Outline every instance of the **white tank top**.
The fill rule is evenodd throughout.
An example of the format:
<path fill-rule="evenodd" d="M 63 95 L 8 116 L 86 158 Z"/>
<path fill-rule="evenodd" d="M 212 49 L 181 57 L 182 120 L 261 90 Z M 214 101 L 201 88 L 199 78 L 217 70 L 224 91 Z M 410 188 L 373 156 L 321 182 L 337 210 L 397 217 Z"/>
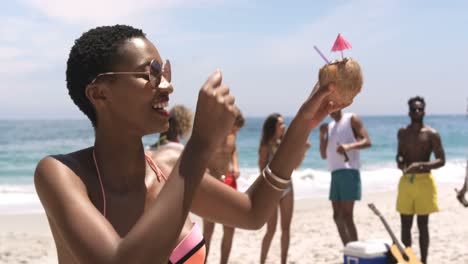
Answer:
<path fill-rule="evenodd" d="M 341 169 L 360 169 L 360 159 L 359 150 L 351 150 L 347 152 L 350 161 L 346 162 L 345 161 L 344 155 L 338 154 L 336 150 L 339 145 L 342 144 L 352 143 L 357 141 L 354 135 L 352 128 L 351 120 L 353 115 L 352 113 L 343 113 L 342 118 L 337 122 L 333 120 L 333 121 L 328 124 L 328 141 L 326 150 L 328 165 L 329 170 L 332 172 Z"/>

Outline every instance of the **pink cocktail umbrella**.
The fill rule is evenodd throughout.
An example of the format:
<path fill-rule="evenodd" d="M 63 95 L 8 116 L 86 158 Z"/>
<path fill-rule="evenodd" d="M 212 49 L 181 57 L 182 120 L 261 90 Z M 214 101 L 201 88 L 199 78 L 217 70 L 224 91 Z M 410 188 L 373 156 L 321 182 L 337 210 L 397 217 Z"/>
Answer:
<path fill-rule="evenodd" d="M 331 50 L 331 51 L 335 52 L 336 51 L 341 51 L 341 55 L 343 59 L 343 50 L 350 49 L 352 48 L 351 44 L 342 37 L 339 33 Z"/>

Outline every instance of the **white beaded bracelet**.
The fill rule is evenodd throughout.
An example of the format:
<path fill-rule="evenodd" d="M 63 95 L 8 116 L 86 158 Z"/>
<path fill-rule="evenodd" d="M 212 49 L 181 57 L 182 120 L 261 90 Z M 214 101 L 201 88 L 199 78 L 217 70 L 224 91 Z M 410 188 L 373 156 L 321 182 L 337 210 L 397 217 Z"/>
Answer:
<path fill-rule="evenodd" d="M 289 179 L 287 180 L 276 175 L 272 172 L 269 166 L 269 164 L 267 164 L 265 168 L 266 173 L 267 173 L 276 181 L 282 184 L 288 185 L 291 184 L 291 179 Z"/>

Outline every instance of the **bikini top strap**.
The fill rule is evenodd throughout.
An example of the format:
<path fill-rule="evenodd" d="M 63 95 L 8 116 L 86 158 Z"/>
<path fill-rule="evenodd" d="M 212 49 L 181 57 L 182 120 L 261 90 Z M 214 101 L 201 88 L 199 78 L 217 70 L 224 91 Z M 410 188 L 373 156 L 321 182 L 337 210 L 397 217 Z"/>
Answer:
<path fill-rule="evenodd" d="M 93 147 L 93 151 L 92 151 L 94 163 L 96 170 L 97 174 L 101 189 L 102 193 L 103 205 L 103 214 L 105 218 L 106 216 L 106 196 L 104 188 L 101 177 L 99 169 L 97 162 L 97 161 L 94 148 Z"/>
<path fill-rule="evenodd" d="M 162 177 L 165 181 L 167 181 L 167 177 L 164 174 L 155 163 L 150 156 L 145 153 L 145 158 L 152 169 L 155 173 L 157 177 L 157 179 L 160 183 Z"/>
<path fill-rule="evenodd" d="M 97 162 L 94 147 L 92 152 L 93 156 L 93 159 L 97 174 L 101 189 L 102 193 L 103 203 L 103 214 L 105 218 L 106 216 L 106 195 L 102 181 L 102 180 Z M 159 182 L 161 181 L 161 176 L 164 180 L 168 181 L 166 177 L 163 173 L 157 166 L 150 156 L 148 156 L 145 152 L 145 158 L 148 163 L 155 173 Z"/>

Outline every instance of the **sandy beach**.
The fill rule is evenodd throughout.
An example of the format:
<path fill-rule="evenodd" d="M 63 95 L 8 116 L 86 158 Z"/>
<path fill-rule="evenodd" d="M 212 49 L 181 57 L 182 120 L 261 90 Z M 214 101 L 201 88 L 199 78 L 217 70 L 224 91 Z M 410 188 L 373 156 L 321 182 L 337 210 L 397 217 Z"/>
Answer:
<path fill-rule="evenodd" d="M 335 264 L 342 263 L 342 246 L 332 219 L 332 212 L 329 202 L 325 197 L 297 201 L 292 224 L 292 233 L 288 263 L 331 263 Z M 44 214 L 24 214 L 20 215 L 0 215 L 0 263 L 56 263 L 56 254 L 53 240 Z M 441 211 L 431 216 L 430 221 L 431 242 L 428 262 L 437 264 L 452 263 L 464 264 L 468 263 L 468 209 L 463 208 L 455 198 L 453 188 L 458 186 L 446 185 L 439 187 L 439 204 Z M 360 240 L 377 239 L 390 239 L 379 219 L 367 207 L 367 203 L 371 202 L 375 203 L 394 230 L 395 234 L 399 237 L 400 227 L 399 216 L 395 211 L 395 202 L 396 192 L 387 192 L 383 193 L 364 193 L 363 200 L 355 206 L 355 218 Z M 257 231 L 237 230 L 235 236 L 230 259 L 230 263 L 242 264 L 251 263 L 258 263 L 259 259 L 261 241 L 264 233 L 264 228 Z M 211 252 L 208 259 L 208 263 L 218 263 L 220 242 L 222 235 L 222 229 L 218 224 L 214 233 Z M 279 263 L 280 255 L 280 247 L 279 242 L 280 234 L 279 229 L 272 243 L 267 263 Z M 413 250 L 419 255 L 417 226 L 414 222 L 413 229 Z M 200 221 L 199 217 L 194 216 L 195 221 Z"/>

